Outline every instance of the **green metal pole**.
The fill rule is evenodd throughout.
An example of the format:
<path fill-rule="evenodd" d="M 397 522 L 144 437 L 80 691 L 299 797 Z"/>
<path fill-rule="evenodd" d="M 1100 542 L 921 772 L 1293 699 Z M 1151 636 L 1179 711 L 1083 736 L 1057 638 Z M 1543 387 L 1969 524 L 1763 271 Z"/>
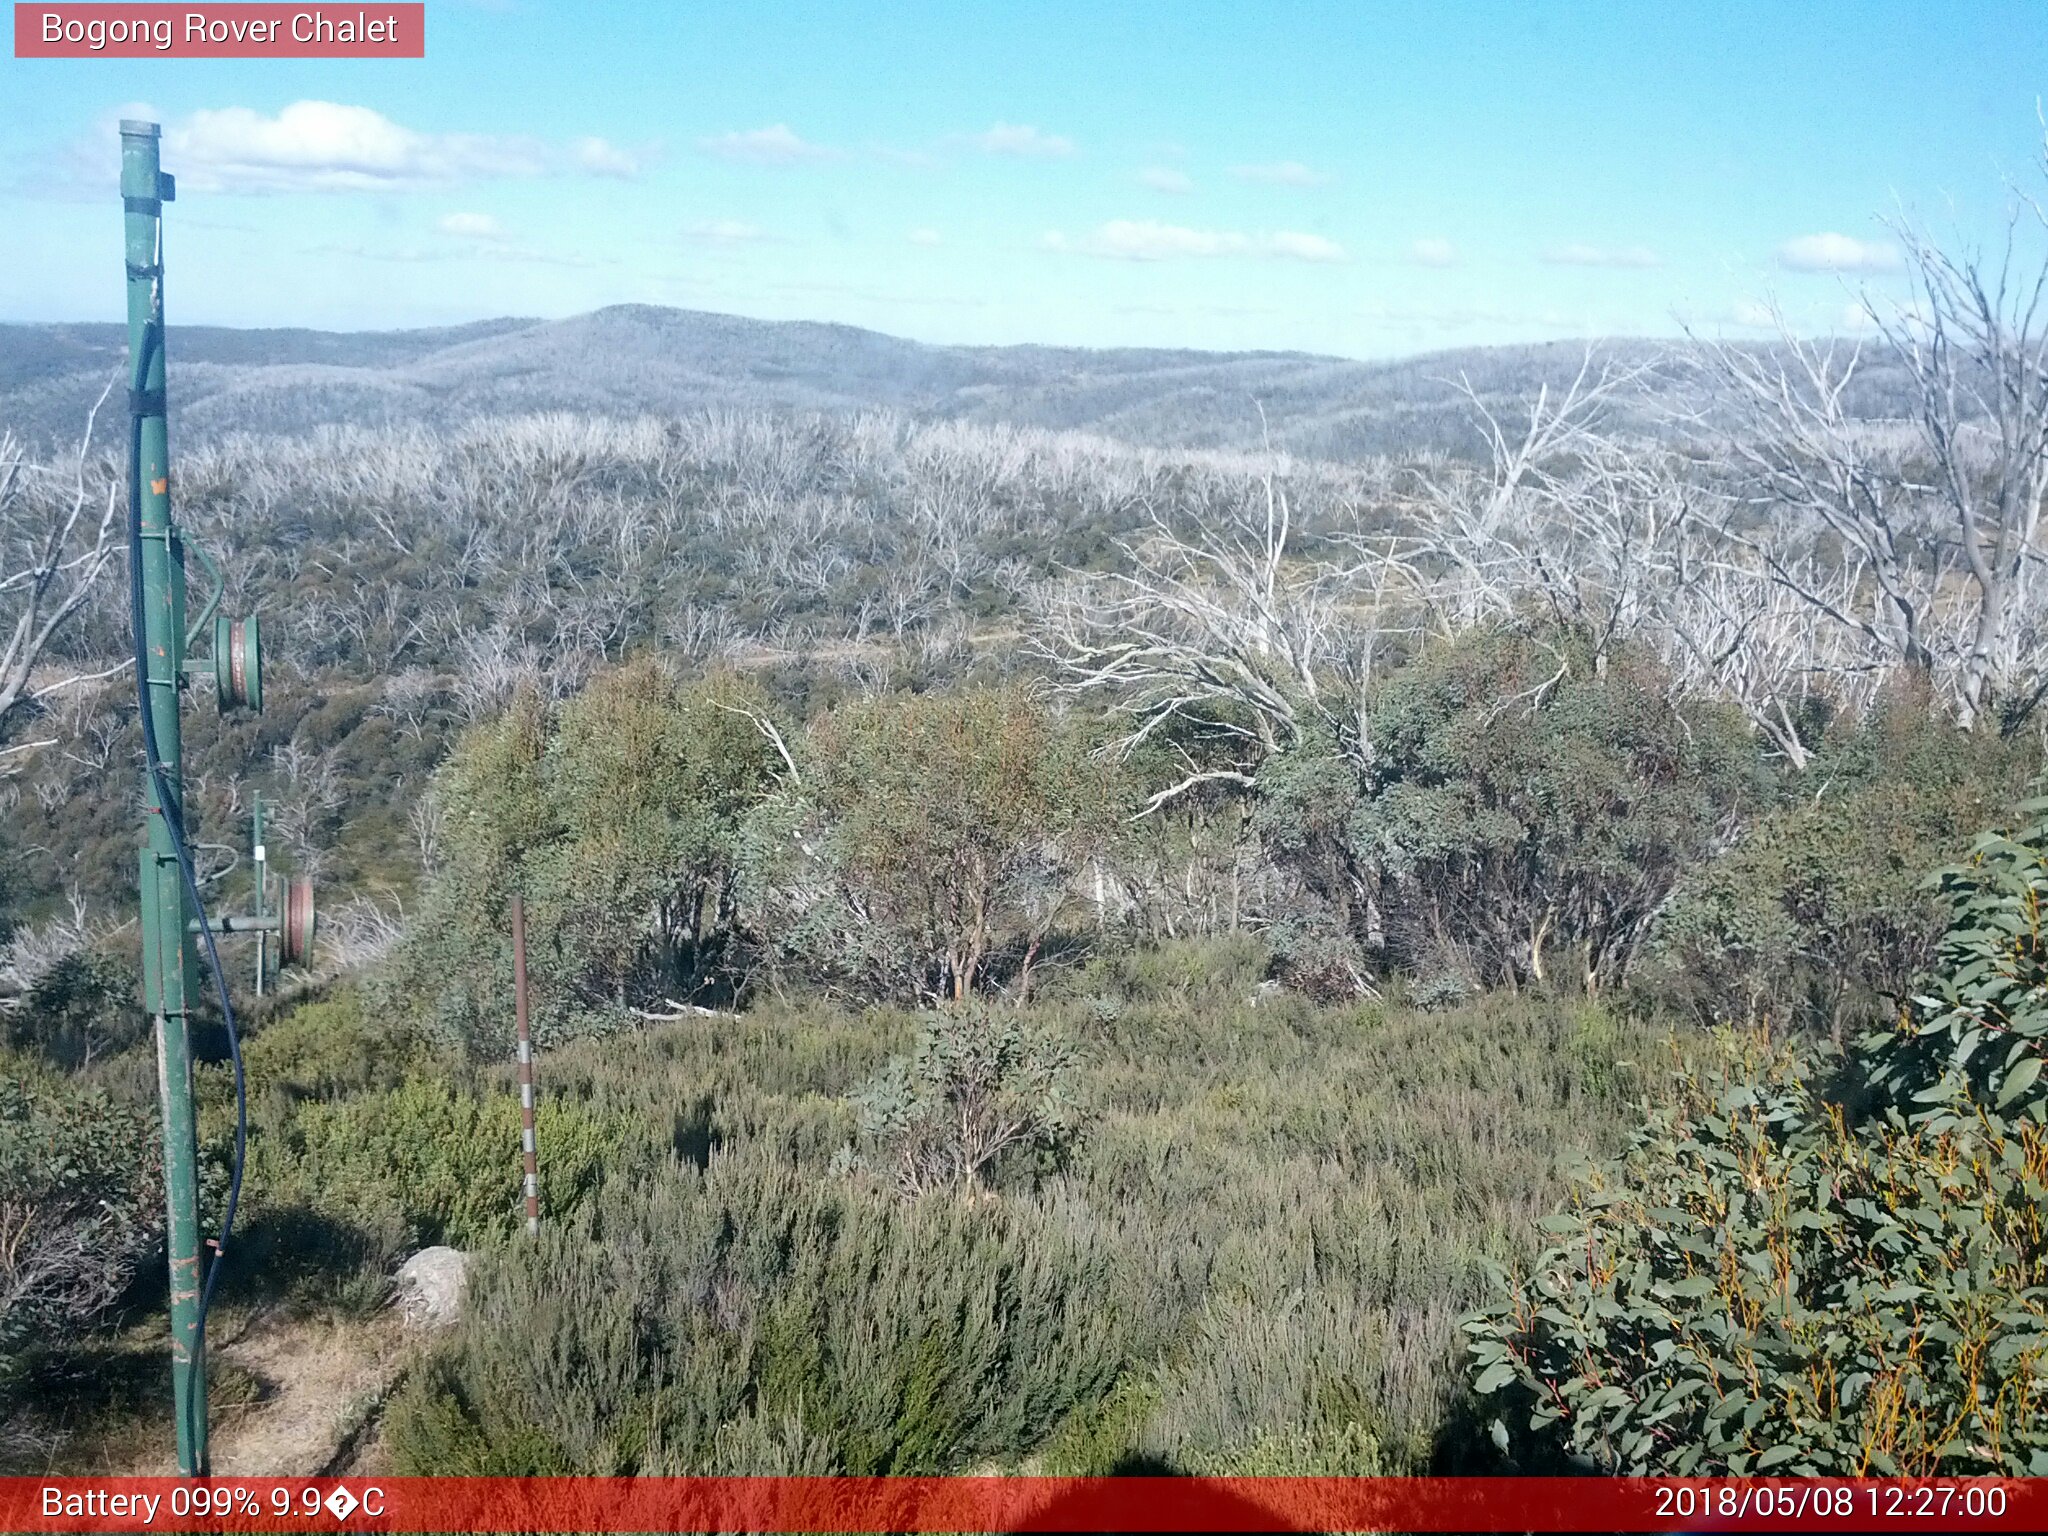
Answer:
<path fill-rule="evenodd" d="M 198 1348 L 201 1266 L 188 976 L 191 966 L 187 907 L 175 849 L 151 776 L 144 770 L 144 835 L 140 863 L 144 1004 L 154 1019 L 162 1106 L 170 1295 L 170 1344 L 179 1465 L 184 1476 L 208 1472 L 205 1375 Z M 184 560 L 170 512 L 163 334 L 161 202 L 170 188 L 159 166 L 159 127 L 151 123 L 122 121 L 122 188 L 125 216 L 130 370 L 153 329 L 156 342 L 132 409 L 140 418 L 140 441 L 141 575 L 149 692 L 156 750 L 169 796 L 182 796 L 179 684 L 183 665 Z"/>

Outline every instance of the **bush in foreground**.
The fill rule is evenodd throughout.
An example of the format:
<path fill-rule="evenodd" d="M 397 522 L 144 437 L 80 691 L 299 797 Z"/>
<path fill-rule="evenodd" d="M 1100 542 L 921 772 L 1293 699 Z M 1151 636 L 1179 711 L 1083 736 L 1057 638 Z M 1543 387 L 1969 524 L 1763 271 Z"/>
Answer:
<path fill-rule="evenodd" d="M 1981 838 L 1968 863 L 1940 878 L 1948 919 L 1933 982 L 1893 1030 L 1867 1040 L 1852 1063 L 1768 1047 L 1761 1037 L 1733 1037 L 1711 1070 L 1681 1073 L 1674 1102 L 1654 1113 L 1622 1161 L 1595 1174 L 1550 1229 L 1557 1240 L 1498 1309 L 1467 1324 L 1478 1393 L 1494 1405 L 1496 1443 L 1557 1450 L 1603 1471 L 1633 1474 L 2048 1475 L 2048 1086 L 2040 1078 L 2048 1037 L 2048 950 L 2041 923 L 2048 882 L 2048 820 L 2035 819 L 2015 836 Z M 1820 1087 L 1844 1065 L 1867 1079 L 1861 1119 Z M 2020 808 L 2030 818 L 2048 812 L 2045 800 Z"/>
<path fill-rule="evenodd" d="M 98 1088 L 59 1076 L 29 1058 L 0 1054 L 0 1390 L 26 1347 L 78 1330 L 116 1299 L 162 1236 L 161 1144 L 151 1114 Z"/>
<path fill-rule="evenodd" d="M 947 1188 L 970 1197 L 986 1188 L 998 1163 L 1029 1153 L 1055 1159 L 1069 1148 L 1077 1131 L 1072 1085 L 1075 1056 L 1072 1044 L 1055 1033 L 1028 1025 L 1013 1009 L 962 1005 L 925 1015 L 914 1050 L 894 1061 L 861 1095 L 862 1129 L 878 1166 L 909 1197 Z"/>
<path fill-rule="evenodd" d="M 1073 1097 L 1088 1106 L 1087 1133 L 1058 1164 L 1030 1179 L 1002 1174 L 970 1204 L 947 1191 L 913 1199 L 831 1167 L 858 1127 L 861 1092 L 917 1044 L 918 1018 L 895 1010 L 770 1003 L 741 1019 L 699 1019 L 551 1055 L 542 1092 L 573 1097 L 595 1115 L 674 1127 L 674 1156 L 617 1171 L 572 1217 L 547 1210 L 538 1246 L 514 1236 L 477 1269 L 467 1321 L 390 1420 L 411 1471 L 965 1471 L 992 1466 L 1100 1473 L 1143 1464 L 1185 1471 L 1407 1472 L 1430 1465 L 1453 1405 L 1461 1318 L 1485 1296 L 1483 1261 L 1524 1255 L 1535 1220 L 1559 1198 L 1558 1158 L 1617 1146 L 1648 1031 L 1585 1002 L 1496 997 L 1433 1014 L 1256 994 L 1257 954 L 1233 942 L 1100 959 L 1017 1016 L 1074 1044 Z"/>
<path fill-rule="evenodd" d="M 1136 1312 L 1122 1291 L 1107 1230 L 1080 1210 L 1018 1206 L 974 1210 L 946 1198 L 907 1203 L 752 1156 L 718 1155 L 703 1172 L 682 1168 L 639 1192 L 616 1188 L 531 1248 L 519 1244 L 496 1255 L 451 1355 L 415 1380 L 389 1418 L 393 1449 L 404 1471 L 504 1473 L 701 1471 L 745 1451 L 763 1459 L 863 1475 L 954 1471 L 981 1458 L 1015 1456 L 1041 1441 L 1071 1406 L 1101 1397 L 1128 1363 Z"/>

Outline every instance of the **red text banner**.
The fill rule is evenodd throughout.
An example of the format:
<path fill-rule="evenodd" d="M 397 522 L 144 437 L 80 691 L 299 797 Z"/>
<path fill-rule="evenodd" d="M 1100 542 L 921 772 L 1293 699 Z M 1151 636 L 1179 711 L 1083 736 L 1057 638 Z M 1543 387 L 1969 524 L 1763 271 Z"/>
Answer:
<path fill-rule="evenodd" d="M 246 3 L 186 5 L 101 3 L 14 4 L 14 50 L 16 58 L 424 58 L 425 4 L 291 4 Z"/>
<path fill-rule="evenodd" d="M 629 1532 L 1386 1531 L 1665 1532 L 1696 1531 L 2016 1531 L 2048 1529 L 2048 1479 L 1854 1480 L 1817 1479 L 1337 1478 L 625 1478 L 365 1479 L 210 1478 L 0 1478 L 0 1532 Z"/>

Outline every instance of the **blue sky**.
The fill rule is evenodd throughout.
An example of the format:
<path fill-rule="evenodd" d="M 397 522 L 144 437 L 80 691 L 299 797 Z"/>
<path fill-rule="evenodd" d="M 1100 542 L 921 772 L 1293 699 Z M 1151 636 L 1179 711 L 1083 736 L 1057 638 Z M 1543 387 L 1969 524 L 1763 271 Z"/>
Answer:
<path fill-rule="evenodd" d="M 933 341 L 1306 349 L 1363 357 L 1560 336 L 1673 333 L 1681 321 L 1741 335 L 1774 300 L 1806 330 L 1846 328 L 1864 290 L 1887 302 L 1905 291 L 1883 215 L 1911 212 L 1948 240 L 1997 239 L 2013 179 L 2040 186 L 2037 98 L 2048 89 L 2048 15 L 2038 3 L 1349 3 L 718 4 L 436 0 L 424 61 L 0 60 L 0 319 L 114 319 L 122 313 L 114 120 L 144 108 L 166 124 L 165 163 L 181 180 L 167 237 L 173 322 L 361 328 L 441 324 L 503 314 L 562 316 L 622 301 L 845 322 Z"/>

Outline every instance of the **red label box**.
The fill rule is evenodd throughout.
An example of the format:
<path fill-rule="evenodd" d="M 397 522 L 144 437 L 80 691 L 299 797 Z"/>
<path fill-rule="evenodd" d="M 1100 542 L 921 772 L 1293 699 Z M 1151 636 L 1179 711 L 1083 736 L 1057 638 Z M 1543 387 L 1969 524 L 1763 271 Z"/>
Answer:
<path fill-rule="evenodd" d="M 0 1477 L 0 1533 L 319 1533 L 432 1532 L 643 1533 L 718 1531 L 770 1533 L 1351 1531 L 1588 1533 L 1609 1532 L 1994 1532 L 2048 1529 L 2048 1479 L 1774 1479 L 1171 1477 L 1124 1478 L 928 1477 L 157 1479 Z"/>
<path fill-rule="evenodd" d="M 14 55 L 19 58 L 424 58 L 424 3 L 356 3 L 298 5 L 262 3 L 198 4 L 55 3 L 14 5 Z"/>

